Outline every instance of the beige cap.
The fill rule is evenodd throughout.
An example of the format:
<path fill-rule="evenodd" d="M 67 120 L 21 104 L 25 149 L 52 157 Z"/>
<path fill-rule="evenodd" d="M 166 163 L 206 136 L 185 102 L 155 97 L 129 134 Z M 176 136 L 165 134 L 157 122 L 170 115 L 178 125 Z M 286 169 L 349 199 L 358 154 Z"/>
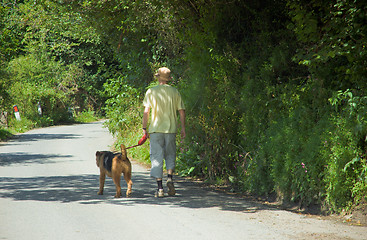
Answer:
<path fill-rule="evenodd" d="M 165 81 L 169 81 L 171 79 L 170 75 L 170 71 L 171 73 L 170 69 L 169 69 L 165 67 L 161 67 L 163 68 L 159 68 L 157 73 L 154 75 L 160 78 L 161 80 Z"/>

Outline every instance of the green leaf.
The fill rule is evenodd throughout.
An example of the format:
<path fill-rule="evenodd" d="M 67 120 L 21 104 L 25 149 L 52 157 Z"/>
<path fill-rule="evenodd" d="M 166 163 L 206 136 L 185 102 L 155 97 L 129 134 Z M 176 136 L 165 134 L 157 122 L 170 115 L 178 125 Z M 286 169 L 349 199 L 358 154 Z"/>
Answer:
<path fill-rule="evenodd" d="M 349 167 L 355 163 L 360 161 L 362 159 L 359 157 L 354 157 L 356 158 L 352 158 L 354 159 L 352 160 L 345 165 L 343 171 L 346 172 Z"/>

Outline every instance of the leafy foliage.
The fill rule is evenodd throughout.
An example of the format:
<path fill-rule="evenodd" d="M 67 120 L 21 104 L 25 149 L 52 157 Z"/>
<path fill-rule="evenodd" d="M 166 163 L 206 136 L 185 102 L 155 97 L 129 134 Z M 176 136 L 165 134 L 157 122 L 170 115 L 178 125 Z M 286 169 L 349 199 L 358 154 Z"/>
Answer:
<path fill-rule="evenodd" d="M 69 12 L 68 9 L 59 4 L 52 1 L 45 0 L 37 3 L 28 0 L 21 3 L 6 2 L 2 3 L 3 19 L 7 20 L 2 26 L 2 32 L 11 32 L 16 36 L 10 37 L 14 43 L 3 41 L 1 46 L 6 49 L 7 56 L 3 62 L 4 66 L 0 76 L 0 84 L 8 86 L 2 90 L 1 105 L 1 110 L 11 112 L 12 106 L 16 104 L 21 110 L 21 114 L 35 125 L 43 126 L 60 122 L 70 121 L 70 108 L 78 108 L 82 110 L 98 110 L 103 105 L 102 92 L 105 74 L 109 75 L 106 64 L 114 61 L 105 62 L 105 58 L 111 59 L 111 51 L 108 45 L 102 43 L 101 38 L 97 31 L 85 21 L 79 12 Z M 43 114 L 41 118 L 37 115 L 37 102 L 41 103 Z"/>

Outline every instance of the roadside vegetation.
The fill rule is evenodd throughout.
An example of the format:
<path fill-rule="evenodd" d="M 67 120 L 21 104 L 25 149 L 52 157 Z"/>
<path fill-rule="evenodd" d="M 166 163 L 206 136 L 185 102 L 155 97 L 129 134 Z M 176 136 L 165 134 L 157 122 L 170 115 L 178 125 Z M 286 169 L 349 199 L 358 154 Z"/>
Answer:
<path fill-rule="evenodd" d="M 158 67 L 167 66 L 172 70 L 174 79 L 171 83 L 180 90 L 187 108 L 187 137 L 184 141 L 178 140 L 178 170 L 180 174 L 204 179 L 213 183 L 231 185 L 234 190 L 265 196 L 274 196 L 286 203 L 293 202 L 305 207 L 316 204 L 327 212 L 348 211 L 366 204 L 367 186 L 367 14 L 367 5 L 362 1 L 347 0 L 325 1 L 283 0 L 241 1 L 149 0 L 139 1 L 117 0 L 106 1 L 102 0 L 54 1 L 50 0 L 28 1 L 4 0 L 0 6 L 0 111 L 9 113 L 9 128 L 19 131 L 71 121 L 82 121 L 78 117 L 107 118 L 106 126 L 117 139 L 116 144 L 135 145 L 141 136 L 142 102 L 146 89 L 154 83 L 153 74 Z M 149 161 L 148 144 L 130 151 L 134 158 Z M 23 121 L 16 121 L 11 108 L 18 105 Z M 36 110 L 39 101 L 43 110 L 41 117 Z M 7 130 L 1 128 L 1 135 L 8 135 Z"/>

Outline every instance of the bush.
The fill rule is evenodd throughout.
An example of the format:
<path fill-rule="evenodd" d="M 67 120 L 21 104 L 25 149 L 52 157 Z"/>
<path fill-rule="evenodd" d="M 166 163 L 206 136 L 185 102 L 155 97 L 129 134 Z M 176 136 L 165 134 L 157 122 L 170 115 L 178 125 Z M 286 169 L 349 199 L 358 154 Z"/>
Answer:
<path fill-rule="evenodd" d="M 35 123 L 32 121 L 21 115 L 21 120 L 19 121 L 14 118 L 10 118 L 9 121 L 9 126 L 11 126 L 10 128 L 15 130 L 16 132 L 21 133 L 28 131 L 34 128 L 35 127 Z"/>
<path fill-rule="evenodd" d="M 331 131 L 327 132 L 327 141 L 325 141 L 326 148 L 324 150 L 323 154 L 327 161 L 327 167 L 325 175 L 326 197 L 326 203 L 330 208 L 330 210 L 338 212 L 344 209 L 349 209 L 364 199 L 366 195 L 367 183 L 366 163 L 367 143 L 367 116 L 366 112 L 367 106 L 367 97 L 354 96 L 350 90 L 345 91 L 338 91 L 330 101 L 337 111 L 333 115 L 331 123 L 333 127 Z"/>
<path fill-rule="evenodd" d="M 119 150 L 119 146 L 122 142 L 126 147 L 136 145 L 141 136 L 142 132 L 141 128 L 142 124 L 142 98 L 138 90 L 127 84 L 126 83 L 123 77 L 115 79 L 109 79 L 104 85 L 107 100 L 106 101 L 106 105 L 104 109 L 108 120 L 105 123 L 109 130 L 116 138 L 115 148 Z M 143 161 L 149 161 L 149 145 L 147 140 L 147 143 L 140 147 L 129 150 L 129 154 L 133 157 L 139 158 Z"/>
<path fill-rule="evenodd" d="M 77 122 L 85 123 L 92 122 L 98 120 L 94 111 L 92 110 L 85 110 L 75 116 L 74 119 Z"/>
<path fill-rule="evenodd" d="M 11 137 L 12 136 L 13 136 L 12 132 L 8 129 L 4 129 L 3 127 L 0 127 L 0 140 L 5 140 Z"/>

